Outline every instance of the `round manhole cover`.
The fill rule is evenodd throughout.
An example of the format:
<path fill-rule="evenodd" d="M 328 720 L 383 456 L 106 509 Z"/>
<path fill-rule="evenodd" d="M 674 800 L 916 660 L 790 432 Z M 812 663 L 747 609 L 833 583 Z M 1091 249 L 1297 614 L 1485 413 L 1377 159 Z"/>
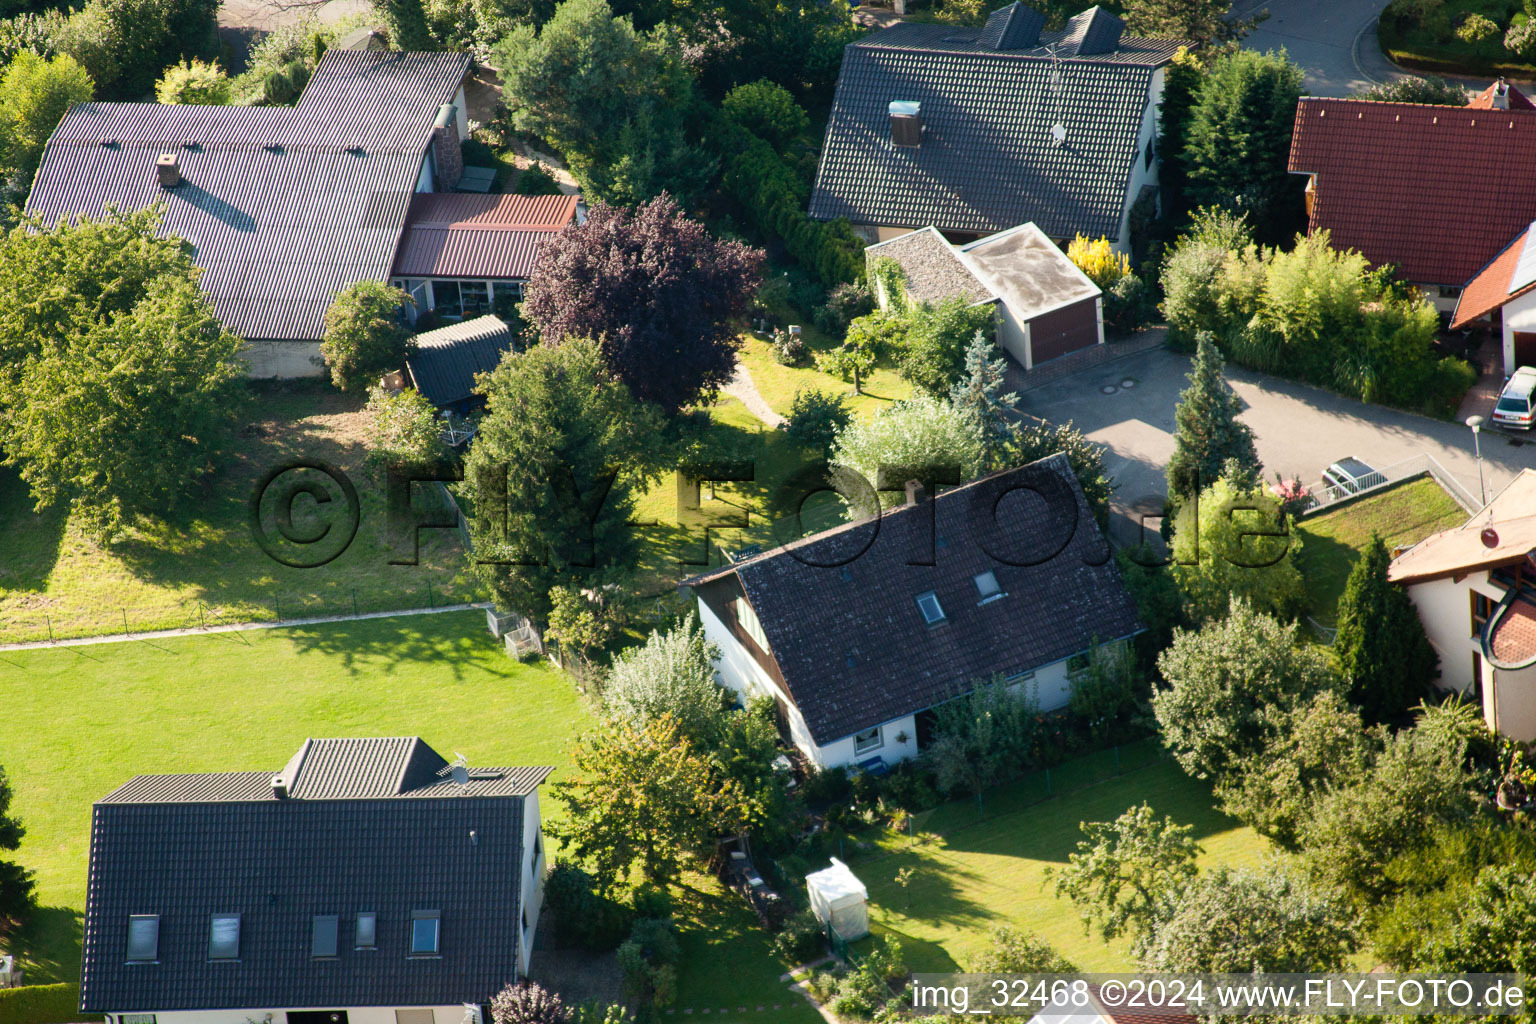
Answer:
<path fill-rule="evenodd" d="M 1121 389 L 1130 389 L 1136 387 L 1136 380 L 1128 378 L 1121 381 L 1119 385 Z"/>
<path fill-rule="evenodd" d="M 1099 389 L 1103 395 L 1113 395 L 1119 390 L 1117 386 L 1113 384 L 1106 384 Z"/>

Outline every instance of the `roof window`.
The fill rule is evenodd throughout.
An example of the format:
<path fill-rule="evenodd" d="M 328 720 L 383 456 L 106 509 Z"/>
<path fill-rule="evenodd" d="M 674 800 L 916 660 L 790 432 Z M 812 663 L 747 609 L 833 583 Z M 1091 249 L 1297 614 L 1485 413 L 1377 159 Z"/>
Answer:
<path fill-rule="evenodd" d="M 133 962 L 152 962 L 158 959 L 158 915 L 133 915 L 129 917 L 128 926 L 127 960 Z"/>
<path fill-rule="evenodd" d="M 440 910 L 418 910 L 412 912 L 409 952 L 411 956 L 432 956 L 439 954 Z"/>
<path fill-rule="evenodd" d="M 979 597 L 979 604 L 985 604 L 1005 596 L 992 570 L 988 570 L 973 577 L 973 581 L 977 589 Z"/>
<path fill-rule="evenodd" d="M 361 912 L 357 915 L 356 924 L 355 946 L 359 949 L 372 949 L 376 947 L 376 914 L 372 912 Z"/>
<path fill-rule="evenodd" d="M 916 596 L 915 600 L 924 618 L 927 625 L 933 625 L 941 623 L 945 620 L 945 615 L 934 591 L 928 591 Z"/>
<path fill-rule="evenodd" d="M 239 958 L 240 914 L 232 915 L 213 915 L 210 920 L 209 943 L 208 956 L 210 960 L 234 960 Z"/>
<path fill-rule="evenodd" d="M 335 915 L 314 915 L 312 925 L 312 958 L 335 958 L 338 953 L 339 916 Z"/>

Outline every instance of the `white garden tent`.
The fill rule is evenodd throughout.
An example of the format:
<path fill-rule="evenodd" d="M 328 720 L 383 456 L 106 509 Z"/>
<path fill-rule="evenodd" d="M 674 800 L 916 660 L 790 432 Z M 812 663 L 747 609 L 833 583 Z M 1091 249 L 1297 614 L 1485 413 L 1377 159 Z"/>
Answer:
<path fill-rule="evenodd" d="M 854 941 L 868 935 L 867 888 L 842 861 L 832 857 L 831 867 L 808 875 L 806 879 L 811 908 L 817 919 L 825 926 L 830 925 L 839 937 L 846 941 Z"/>

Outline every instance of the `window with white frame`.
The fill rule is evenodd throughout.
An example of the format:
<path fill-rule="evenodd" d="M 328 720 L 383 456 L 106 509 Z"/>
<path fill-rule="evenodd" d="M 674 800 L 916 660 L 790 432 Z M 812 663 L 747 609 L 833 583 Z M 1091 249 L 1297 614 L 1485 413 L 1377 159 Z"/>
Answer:
<path fill-rule="evenodd" d="M 133 915 L 129 917 L 128 927 L 127 960 L 133 962 L 152 962 L 158 959 L 158 935 L 159 915 Z"/>
<path fill-rule="evenodd" d="M 121 1014 L 118 1018 L 119 1024 L 156 1024 L 156 1015 L 152 1013 L 130 1013 L 128 1014 Z"/>
<path fill-rule="evenodd" d="M 883 744 L 882 730 L 879 725 L 870 729 L 858 732 L 854 734 L 855 753 L 860 754 L 880 748 Z"/>
<path fill-rule="evenodd" d="M 915 599 L 926 624 L 930 626 L 938 624 L 945 620 L 945 615 L 934 591 L 929 591 L 917 595 Z"/>
<path fill-rule="evenodd" d="M 736 619 L 742 629 L 762 651 L 767 652 L 771 649 L 760 621 L 755 611 L 745 598 L 738 598 L 733 603 Z"/>
<path fill-rule="evenodd" d="M 240 947 L 240 914 L 231 915 L 213 915 L 210 919 L 208 958 L 212 960 L 238 960 Z"/>

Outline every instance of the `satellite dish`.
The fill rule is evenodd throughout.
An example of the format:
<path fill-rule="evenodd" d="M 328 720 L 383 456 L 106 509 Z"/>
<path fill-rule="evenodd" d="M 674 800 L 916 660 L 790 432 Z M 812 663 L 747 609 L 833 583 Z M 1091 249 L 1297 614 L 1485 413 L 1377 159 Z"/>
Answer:
<path fill-rule="evenodd" d="M 469 780 L 469 775 L 466 766 L 458 763 L 452 765 L 450 769 L 452 780 L 461 787 L 466 786 Z"/>
<path fill-rule="evenodd" d="M 1493 548 L 1498 546 L 1499 542 L 1499 536 L 1496 530 L 1492 526 L 1488 526 L 1481 531 L 1480 538 L 1483 545 L 1488 548 Z"/>
<path fill-rule="evenodd" d="M 1049 131 L 1056 145 L 1060 146 L 1066 141 L 1067 132 L 1063 124 L 1056 122 Z"/>

